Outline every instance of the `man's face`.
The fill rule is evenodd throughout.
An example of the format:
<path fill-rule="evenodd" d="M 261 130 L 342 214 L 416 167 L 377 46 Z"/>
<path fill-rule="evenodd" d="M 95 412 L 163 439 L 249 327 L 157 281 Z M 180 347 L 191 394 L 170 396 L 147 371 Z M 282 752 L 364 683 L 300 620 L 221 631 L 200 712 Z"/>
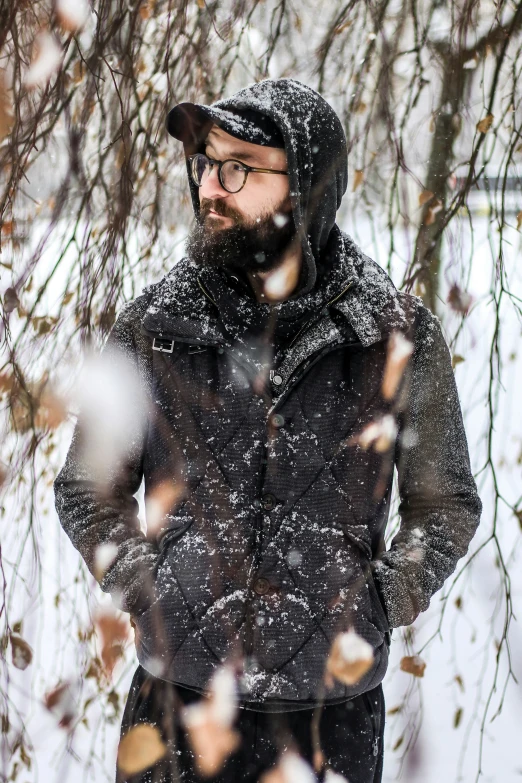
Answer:
<path fill-rule="evenodd" d="M 250 172 L 242 189 L 236 193 L 228 193 L 220 184 L 216 166 L 199 190 L 199 198 L 206 225 L 214 230 L 229 227 L 239 222 L 248 228 L 256 224 L 256 220 L 270 214 L 274 215 L 278 210 L 288 211 L 290 207 L 288 176 L 266 173 Z M 252 144 L 235 138 L 214 125 L 206 140 L 205 155 L 216 160 L 236 159 L 250 166 L 284 171 L 288 170 L 285 149 Z M 224 211 L 235 217 L 220 215 L 206 202 L 219 201 Z"/>
<path fill-rule="evenodd" d="M 295 236 L 289 192 L 289 177 L 281 174 L 250 172 L 242 189 L 234 194 L 226 191 L 219 182 L 217 167 L 214 168 L 199 189 L 200 221 L 194 228 L 189 238 L 187 248 L 190 256 L 202 264 L 228 267 L 245 271 L 267 271 L 277 266 L 283 253 Z M 285 171 L 288 167 L 284 149 L 257 145 L 237 139 L 214 125 L 206 140 L 205 153 L 208 157 L 219 161 L 232 158 L 250 166 Z"/>

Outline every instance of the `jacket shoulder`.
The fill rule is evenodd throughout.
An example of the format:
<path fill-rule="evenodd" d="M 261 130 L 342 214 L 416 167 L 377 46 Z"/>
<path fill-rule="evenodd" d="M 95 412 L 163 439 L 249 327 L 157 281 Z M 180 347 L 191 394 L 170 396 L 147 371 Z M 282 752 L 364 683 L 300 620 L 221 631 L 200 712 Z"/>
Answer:
<path fill-rule="evenodd" d="M 407 314 L 408 324 L 413 334 L 422 333 L 427 340 L 430 332 L 443 334 L 442 322 L 439 317 L 428 308 L 419 296 L 401 291 L 397 291 L 397 298 L 403 310 Z"/>

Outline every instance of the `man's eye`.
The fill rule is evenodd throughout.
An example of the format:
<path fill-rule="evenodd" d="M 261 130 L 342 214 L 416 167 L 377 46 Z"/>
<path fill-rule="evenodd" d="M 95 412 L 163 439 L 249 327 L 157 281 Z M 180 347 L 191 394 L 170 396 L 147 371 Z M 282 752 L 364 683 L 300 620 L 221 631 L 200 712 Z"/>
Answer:
<path fill-rule="evenodd" d="M 232 162 L 232 166 L 234 171 L 242 172 L 246 170 L 245 169 L 243 165 L 237 162 Z"/>

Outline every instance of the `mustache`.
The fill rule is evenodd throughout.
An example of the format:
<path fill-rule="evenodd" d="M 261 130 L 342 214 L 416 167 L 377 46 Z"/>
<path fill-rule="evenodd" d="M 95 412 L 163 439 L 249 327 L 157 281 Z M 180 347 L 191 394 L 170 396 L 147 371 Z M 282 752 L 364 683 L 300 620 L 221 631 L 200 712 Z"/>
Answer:
<path fill-rule="evenodd" d="M 202 198 L 200 205 L 200 216 L 203 221 L 206 218 L 212 210 L 221 216 L 233 219 L 236 223 L 241 224 L 243 221 L 243 217 L 240 212 L 230 206 L 220 199 L 212 199 Z"/>

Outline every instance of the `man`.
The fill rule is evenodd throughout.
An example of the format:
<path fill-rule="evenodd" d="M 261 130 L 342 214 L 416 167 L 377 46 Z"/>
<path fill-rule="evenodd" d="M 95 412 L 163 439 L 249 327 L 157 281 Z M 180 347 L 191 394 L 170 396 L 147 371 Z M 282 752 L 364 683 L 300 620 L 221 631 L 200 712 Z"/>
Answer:
<path fill-rule="evenodd" d="M 106 348 L 130 356 L 151 398 L 147 429 L 130 435 L 124 470 L 114 474 L 101 497 L 81 455 L 81 421 L 55 488 L 60 522 L 95 574 L 95 552 L 100 545 L 117 545 L 116 555 L 99 582 L 133 618 L 139 662 L 122 722 L 122 735 L 139 722 L 156 724 L 175 751 L 138 780 L 201 780 L 196 754 L 185 733 L 180 708 L 207 693 L 220 666 L 231 664 L 237 676 L 240 710 L 236 724 L 241 740 L 211 780 L 257 780 L 291 747 L 315 767 L 320 779 L 328 769 L 355 783 L 382 780 L 384 707 L 382 688 L 392 629 L 413 622 L 465 554 L 480 519 L 481 505 L 473 478 L 450 356 L 438 321 L 416 297 L 398 292 L 389 278 L 334 222 L 347 182 L 347 145 L 339 117 L 320 95 L 296 80 L 265 80 L 211 105 L 179 104 L 167 116 L 168 133 L 183 142 L 196 221 L 188 242 L 187 257 L 121 311 Z M 164 501 L 159 528 L 145 536 L 140 530 L 134 497 L 144 477 L 147 498 Z M 384 540 L 394 467 L 399 477 L 401 529 L 385 552 Z M 335 642 L 357 640 L 340 656 L 341 666 L 368 661 L 355 678 L 330 665 Z"/>

